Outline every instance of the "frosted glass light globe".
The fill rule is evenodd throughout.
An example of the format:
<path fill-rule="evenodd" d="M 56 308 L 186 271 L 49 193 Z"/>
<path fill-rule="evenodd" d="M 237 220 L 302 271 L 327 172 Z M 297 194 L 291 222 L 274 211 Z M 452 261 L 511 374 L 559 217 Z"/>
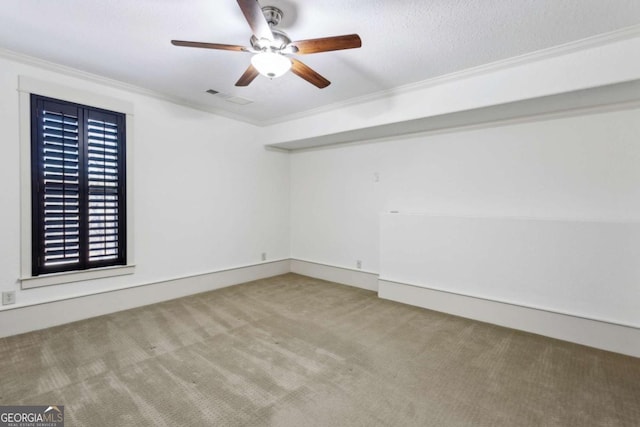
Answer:
<path fill-rule="evenodd" d="M 271 79 L 279 77 L 286 73 L 291 68 L 292 64 L 289 59 L 281 54 L 272 52 L 263 52 L 255 55 L 251 58 L 251 63 L 257 70 L 261 74 Z"/>

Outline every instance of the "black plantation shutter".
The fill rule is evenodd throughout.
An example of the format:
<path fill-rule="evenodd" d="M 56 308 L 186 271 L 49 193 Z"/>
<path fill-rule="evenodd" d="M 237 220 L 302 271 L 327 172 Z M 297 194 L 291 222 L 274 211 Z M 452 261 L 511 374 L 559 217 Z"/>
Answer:
<path fill-rule="evenodd" d="M 126 249 L 124 150 L 124 115 L 33 95 L 32 96 L 32 227 L 33 275 L 55 272 L 78 270 L 126 263 Z"/>
<path fill-rule="evenodd" d="M 123 177 L 122 172 L 123 156 L 119 147 L 123 135 L 120 135 L 124 128 L 117 115 L 93 111 L 88 111 L 87 125 L 88 205 L 88 262 L 110 263 L 123 255 L 124 249 L 120 243 L 125 240 L 120 238 L 125 227 L 121 222 L 119 212 L 124 205 L 124 200 L 120 190 Z"/>
<path fill-rule="evenodd" d="M 31 113 L 38 120 L 32 120 L 36 137 L 32 146 L 32 173 L 34 186 L 33 213 L 33 265 L 34 274 L 47 271 L 56 271 L 80 268 L 80 149 L 80 133 L 79 110 L 76 106 L 38 99 L 36 103 L 37 109 Z"/>

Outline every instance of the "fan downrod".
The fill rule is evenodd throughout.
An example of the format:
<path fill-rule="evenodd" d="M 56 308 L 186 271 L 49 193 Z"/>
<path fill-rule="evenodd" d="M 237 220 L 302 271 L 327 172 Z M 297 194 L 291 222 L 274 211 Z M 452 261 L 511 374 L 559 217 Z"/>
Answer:
<path fill-rule="evenodd" d="M 272 6 L 265 6 L 261 8 L 263 13 L 266 20 L 270 27 L 274 27 L 279 24 L 283 16 L 283 12 L 279 8 Z"/>

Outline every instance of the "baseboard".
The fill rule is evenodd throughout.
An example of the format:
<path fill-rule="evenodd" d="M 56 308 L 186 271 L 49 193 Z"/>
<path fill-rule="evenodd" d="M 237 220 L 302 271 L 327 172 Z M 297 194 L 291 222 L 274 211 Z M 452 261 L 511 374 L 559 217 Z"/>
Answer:
<path fill-rule="evenodd" d="M 452 293 L 380 279 L 378 285 L 378 297 L 463 317 L 538 334 L 562 340 L 636 357 L 640 357 L 640 329 L 632 327 L 526 307 Z"/>
<path fill-rule="evenodd" d="M 170 280 L 111 291 L 0 311 L 0 338 L 46 328 L 115 312 L 213 290 L 290 272 L 378 292 L 381 298 L 520 330 L 636 357 L 640 357 L 640 329 L 631 327 L 526 307 L 378 279 L 377 274 L 296 259 L 282 260 Z"/>
<path fill-rule="evenodd" d="M 377 273 L 368 272 L 323 264 L 314 262 L 297 259 L 291 259 L 291 272 L 311 277 L 360 288 L 378 292 L 378 277 Z"/>
<path fill-rule="evenodd" d="M 226 287 L 237 284 L 288 273 L 290 270 L 289 259 L 281 260 L 186 277 L 110 291 L 0 311 L 0 337 L 10 336 L 120 311 Z"/>

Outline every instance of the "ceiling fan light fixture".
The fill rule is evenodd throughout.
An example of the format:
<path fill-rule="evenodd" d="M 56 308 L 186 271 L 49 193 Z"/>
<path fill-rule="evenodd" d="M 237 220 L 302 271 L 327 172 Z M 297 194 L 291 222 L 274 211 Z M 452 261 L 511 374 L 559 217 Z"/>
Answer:
<path fill-rule="evenodd" d="M 282 76 L 290 70 L 294 74 L 321 89 L 331 85 L 329 81 L 314 70 L 295 58 L 291 58 L 286 55 L 303 54 L 309 54 L 347 49 L 360 48 L 362 44 L 360 37 L 356 34 L 292 41 L 286 33 L 276 27 L 282 18 L 282 11 L 276 7 L 270 6 L 261 7 L 258 0 L 236 0 L 253 33 L 249 41 L 251 46 L 246 46 L 178 40 L 171 40 L 172 45 L 179 46 L 253 53 L 251 63 L 234 85 L 238 87 L 246 87 L 260 74 L 272 79 Z"/>
<path fill-rule="evenodd" d="M 292 64 L 291 60 L 281 54 L 267 51 L 256 54 L 251 58 L 251 63 L 259 73 L 271 79 L 279 77 L 286 73 L 291 68 Z"/>

